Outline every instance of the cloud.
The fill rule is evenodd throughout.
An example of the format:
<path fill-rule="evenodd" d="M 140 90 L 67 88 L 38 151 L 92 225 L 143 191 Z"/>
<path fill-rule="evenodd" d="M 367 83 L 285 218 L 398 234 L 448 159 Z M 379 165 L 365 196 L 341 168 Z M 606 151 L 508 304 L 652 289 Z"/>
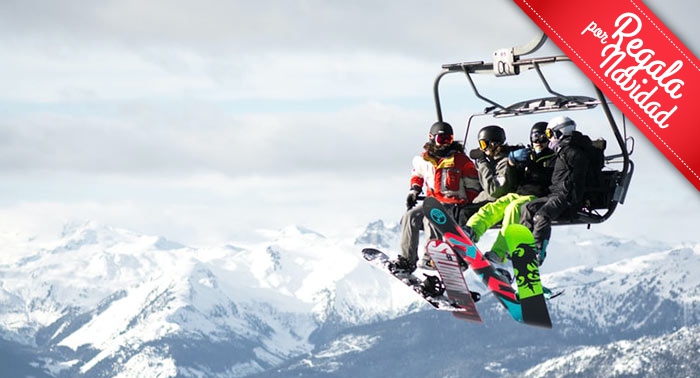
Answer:
<path fill-rule="evenodd" d="M 184 104 L 179 108 L 168 107 L 125 106 L 110 117 L 46 114 L 33 114 L 0 124 L 0 172 L 26 172 L 59 171 L 90 174 L 185 175 L 214 172 L 231 176 L 264 175 L 285 175 L 308 172 L 327 172 L 346 171 L 350 174 L 379 174 L 403 165 L 422 144 L 430 124 L 432 114 L 379 103 L 368 103 L 331 112 L 293 112 L 235 115 L 219 107 L 203 104 Z"/>
<path fill-rule="evenodd" d="M 184 241 L 230 237 L 235 229 L 301 223 L 323 232 L 380 218 L 395 220 L 401 215 L 412 155 L 419 152 L 434 117 L 432 83 L 442 63 L 488 59 L 494 49 L 526 42 L 538 32 L 535 26 L 512 2 L 426 1 L 420 0 L 371 2 L 366 0 L 348 2 L 316 0 L 274 1 L 65 1 L 10 0 L 0 3 L 0 134 L 0 210 L 5 220 L 17 219 L 29 225 L 38 220 L 84 217 Z M 473 98 L 462 76 L 454 75 L 443 81 L 445 116 L 461 134 L 469 114 L 486 106 Z M 694 13 L 687 10 L 689 2 L 646 2 L 696 52 Z M 506 104 L 521 98 L 527 86 L 484 77 L 484 90 Z M 629 204 L 617 211 L 637 218 L 652 196 L 638 195 L 633 181 Z M 524 142 L 531 119 L 507 129 L 510 143 Z M 665 181 L 640 162 L 635 178 L 645 183 Z M 570 94 L 572 75 L 560 75 L 568 80 L 554 80 L 555 89 Z M 596 129 L 597 121 L 577 113 L 578 124 Z M 680 184 L 670 189 L 675 196 L 693 199 Z"/>
<path fill-rule="evenodd" d="M 537 33 L 536 27 L 511 3 L 495 2 L 474 6 L 458 1 L 444 1 L 437 4 L 421 1 L 354 2 L 302 1 L 206 1 L 195 3 L 187 1 L 121 1 L 44 3 L 30 0 L 3 2 L 0 13 L 0 52 L 4 58 L 0 65 L 0 78 L 11 90 L 0 94 L 5 101 L 89 102 L 155 98 L 169 100 L 184 98 L 213 99 L 273 99 L 375 96 L 382 97 L 416 93 L 416 82 L 427 88 L 442 63 L 490 56 L 492 49 L 525 42 Z M 483 15 L 494 15 L 511 21 L 499 24 L 497 33 L 492 32 L 494 20 Z"/>
<path fill-rule="evenodd" d="M 499 35 L 517 35 L 523 25 L 528 25 L 531 31 L 534 27 L 514 4 L 505 2 L 469 3 L 455 0 L 434 2 L 387 0 L 379 3 L 365 0 L 349 2 L 331 2 L 320 0 L 274 1 L 216 1 L 208 0 L 193 2 L 184 0 L 143 2 L 130 0 L 92 2 L 88 3 L 72 0 L 57 3 L 30 0 L 3 2 L 0 23 L 2 30 L 59 44 L 79 41 L 91 46 L 107 43 L 142 48 L 146 46 L 183 46 L 212 53 L 229 53 L 272 50 L 293 51 L 340 51 L 350 49 L 367 49 L 433 56 L 444 46 L 461 47 L 468 40 L 472 50 L 475 43 L 474 35 L 493 36 L 495 33 L 482 33 L 498 19 L 510 20 L 499 25 Z"/>

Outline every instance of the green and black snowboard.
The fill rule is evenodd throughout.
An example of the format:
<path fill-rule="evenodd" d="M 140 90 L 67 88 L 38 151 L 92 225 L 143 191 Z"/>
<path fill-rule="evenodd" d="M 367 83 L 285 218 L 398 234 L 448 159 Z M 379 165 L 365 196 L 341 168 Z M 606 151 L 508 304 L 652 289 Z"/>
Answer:
<path fill-rule="evenodd" d="M 521 224 L 511 224 L 505 229 L 504 233 L 508 246 L 511 257 L 515 279 L 518 289 L 518 297 L 522 309 L 523 319 L 526 324 L 538 325 L 544 327 L 551 328 L 552 325 L 546 302 L 545 290 L 541 283 L 534 238 L 530 230 Z"/>

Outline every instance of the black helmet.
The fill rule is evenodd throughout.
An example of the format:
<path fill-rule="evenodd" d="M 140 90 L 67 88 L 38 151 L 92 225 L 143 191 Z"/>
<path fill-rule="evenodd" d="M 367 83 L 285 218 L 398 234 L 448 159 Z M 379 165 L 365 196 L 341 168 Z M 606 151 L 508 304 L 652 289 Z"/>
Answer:
<path fill-rule="evenodd" d="M 430 133 L 430 138 L 436 145 L 441 146 L 446 146 L 451 144 L 454 140 L 453 131 L 451 125 L 445 122 L 438 121 L 431 126 Z"/>
<path fill-rule="evenodd" d="M 548 122 L 539 121 L 535 123 L 532 127 L 530 131 L 530 143 L 547 143 L 548 139 L 546 136 L 546 130 Z"/>
<path fill-rule="evenodd" d="M 479 145 L 482 150 L 486 149 L 490 145 L 501 145 L 505 143 L 506 137 L 504 129 L 499 126 L 495 125 L 491 125 L 482 128 L 478 133 L 478 137 Z"/>
<path fill-rule="evenodd" d="M 434 136 L 440 134 L 444 134 L 453 135 L 453 131 L 452 126 L 448 123 L 440 121 L 438 121 L 433 124 L 430 129 L 430 135 Z"/>

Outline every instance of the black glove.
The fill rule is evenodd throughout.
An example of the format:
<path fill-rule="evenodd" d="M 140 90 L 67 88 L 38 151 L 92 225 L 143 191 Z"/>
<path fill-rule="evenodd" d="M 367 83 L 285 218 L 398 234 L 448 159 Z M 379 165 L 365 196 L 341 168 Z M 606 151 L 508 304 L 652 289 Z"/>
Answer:
<path fill-rule="evenodd" d="M 476 148 L 469 151 L 469 157 L 472 159 L 477 160 L 482 159 L 486 157 L 485 152 L 480 149 Z"/>
<path fill-rule="evenodd" d="M 414 185 L 409 192 L 407 196 L 406 201 L 407 210 L 409 210 L 415 206 L 417 204 L 418 196 L 422 191 L 422 188 L 419 187 Z"/>

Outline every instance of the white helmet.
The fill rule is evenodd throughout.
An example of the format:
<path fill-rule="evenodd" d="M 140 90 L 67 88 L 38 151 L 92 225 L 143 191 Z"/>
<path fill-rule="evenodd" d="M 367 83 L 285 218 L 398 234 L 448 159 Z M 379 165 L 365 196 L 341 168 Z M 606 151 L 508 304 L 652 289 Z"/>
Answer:
<path fill-rule="evenodd" d="M 571 118 L 564 116 L 559 116 L 550 120 L 547 126 L 547 129 L 550 129 L 557 138 L 561 136 L 570 136 L 576 129 L 576 124 Z"/>

